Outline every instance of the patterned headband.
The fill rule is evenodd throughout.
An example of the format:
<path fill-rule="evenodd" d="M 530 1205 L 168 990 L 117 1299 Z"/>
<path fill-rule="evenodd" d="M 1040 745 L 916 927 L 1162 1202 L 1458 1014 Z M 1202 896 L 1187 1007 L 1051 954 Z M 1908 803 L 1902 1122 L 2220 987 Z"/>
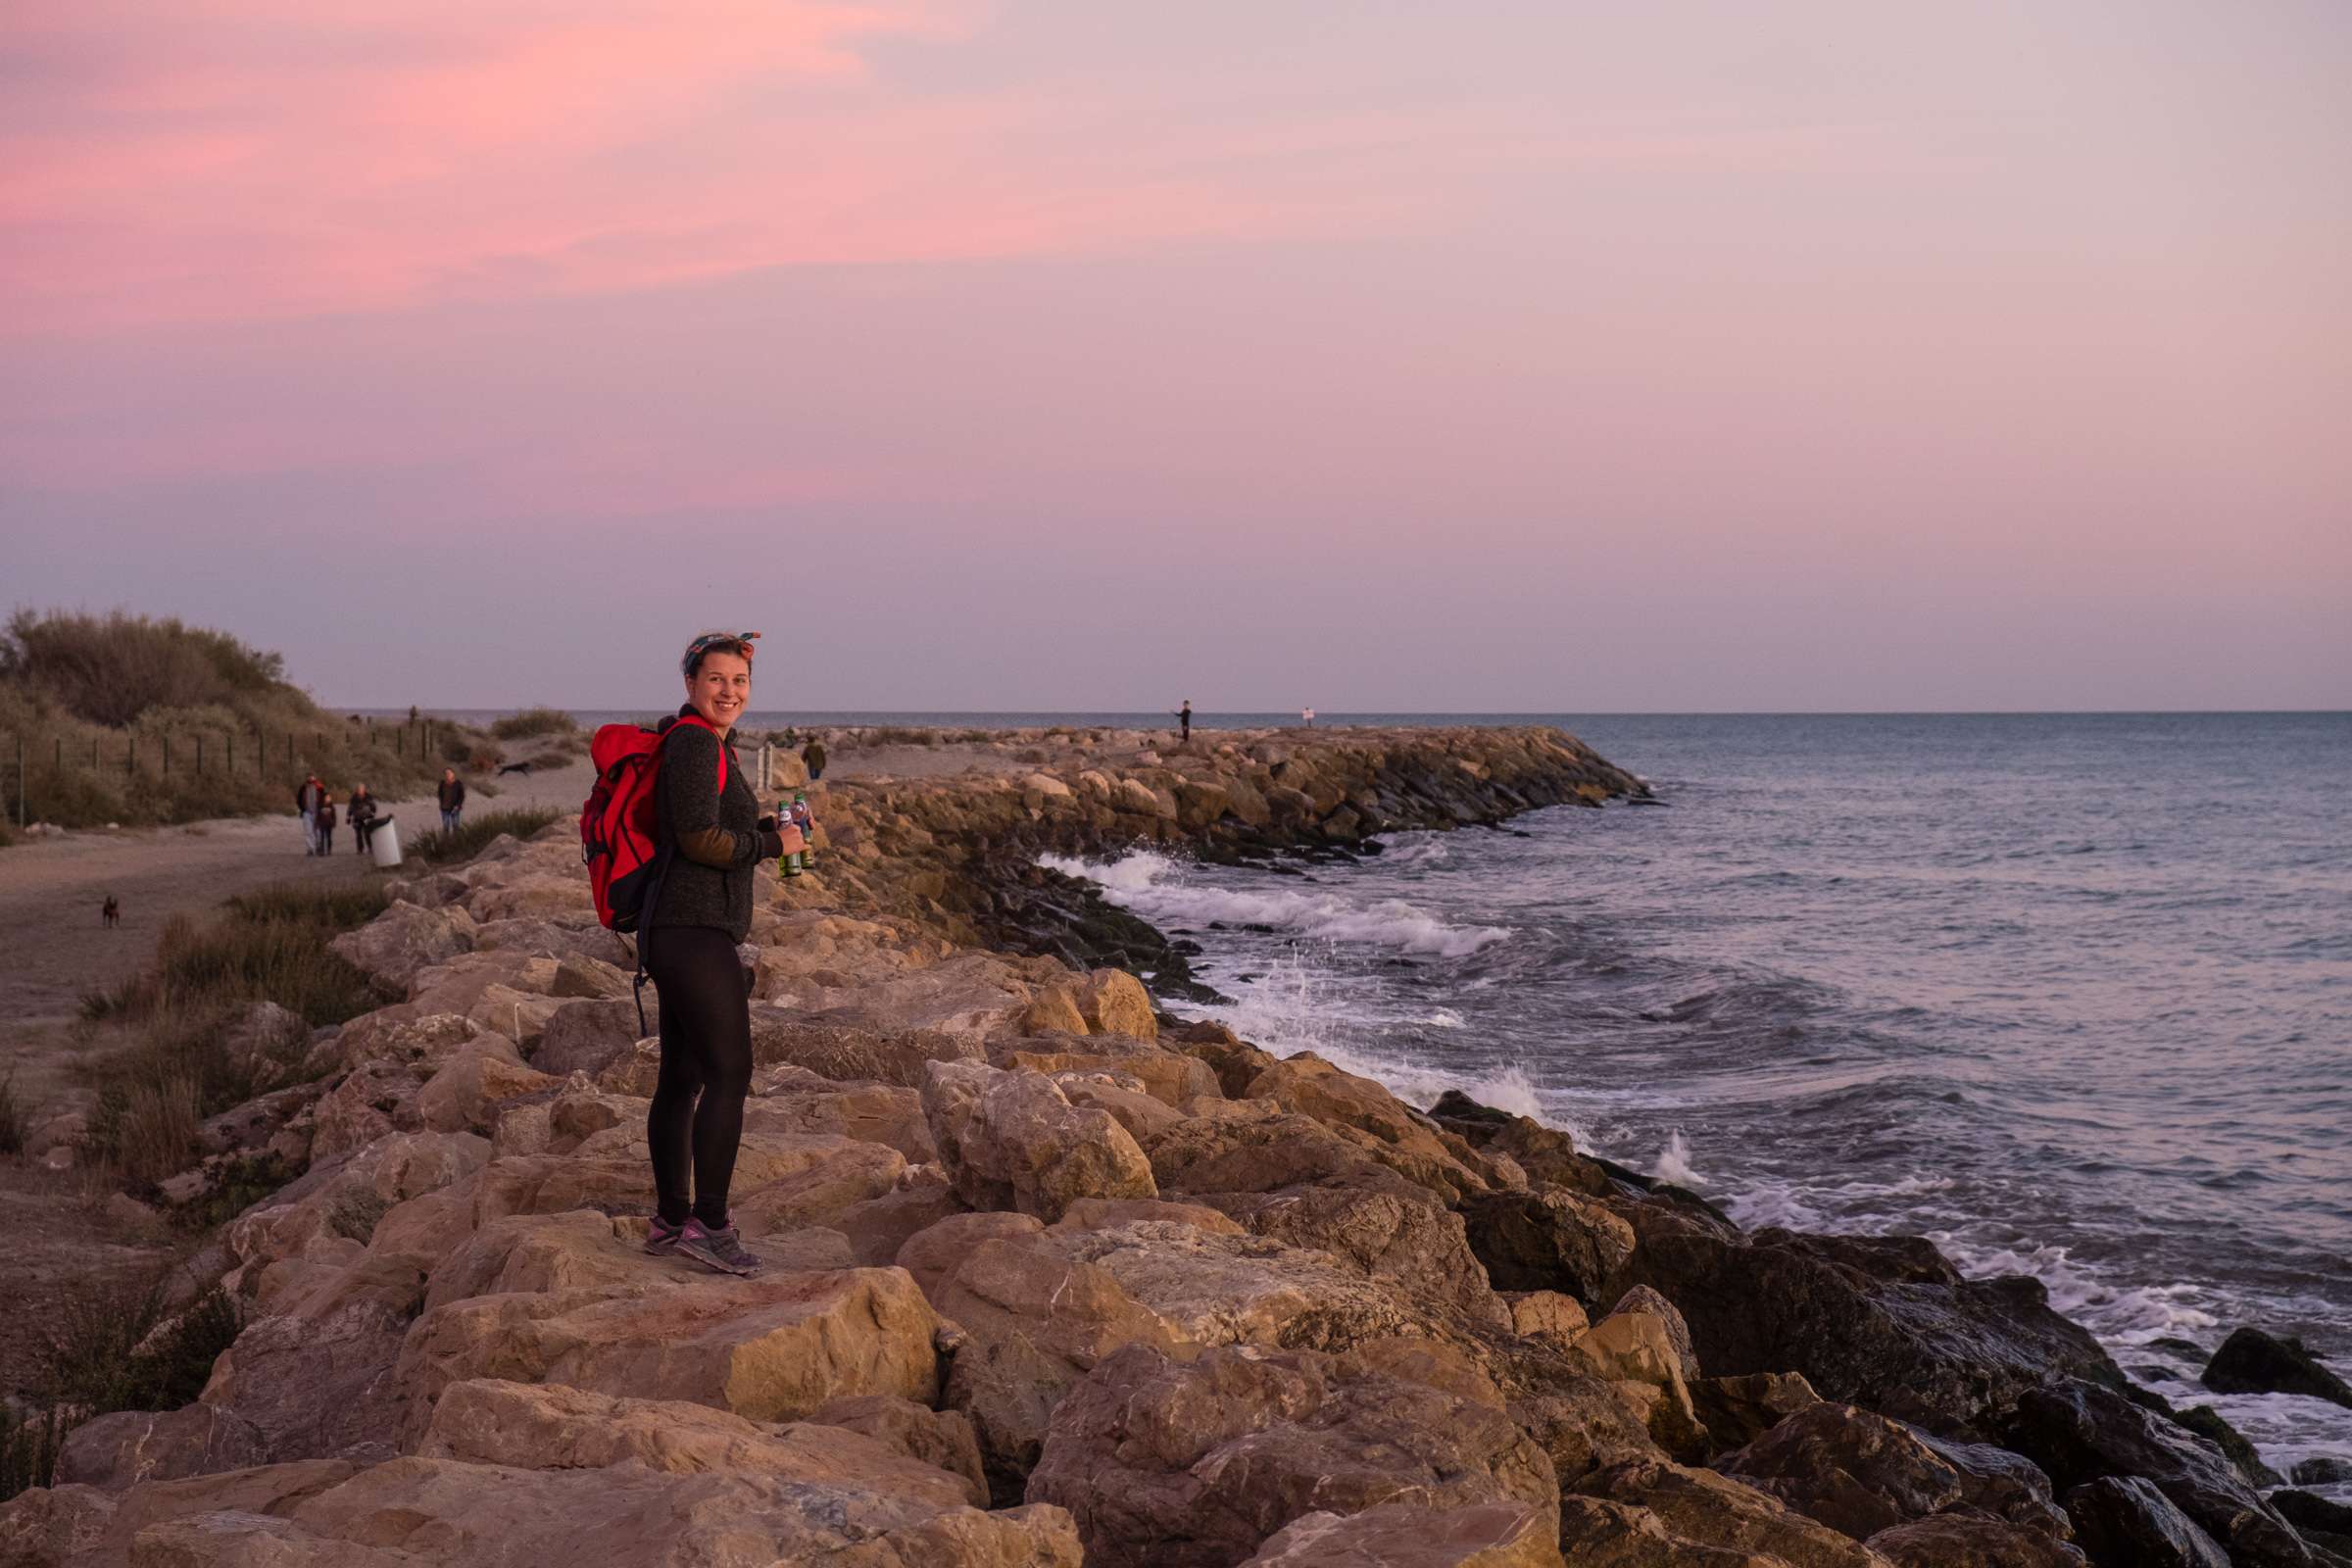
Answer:
<path fill-rule="evenodd" d="M 699 661 L 710 650 L 718 644 L 737 643 L 743 644 L 744 656 L 749 662 L 755 651 L 751 645 L 761 635 L 758 631 L 746 632 L 708 632 L 698 637 L 688 645 L 681 662 L 682 673 L 692 679 Z"/>

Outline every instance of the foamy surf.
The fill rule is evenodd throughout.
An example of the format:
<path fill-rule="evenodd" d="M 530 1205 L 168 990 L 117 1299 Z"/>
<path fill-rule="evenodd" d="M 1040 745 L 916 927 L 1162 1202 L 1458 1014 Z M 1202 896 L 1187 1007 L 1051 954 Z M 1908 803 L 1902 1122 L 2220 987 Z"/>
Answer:
<path fill-rule="evenodd" d="M 1040 857 L 1041 865 L 1096 884 L 1104 900 L 1165 930 L 1199 929 L 1216 925 L 1268 928 L 1315 940 L 1373 946 L 1414 956 L 1464 957 L 1510 938 L 1506 927 L 1451 925 L 1401 900 L 1386 899 L 1357 905 L 1336 894 L 1222 889 L 1196 884 L 1177 861 L 1152 852 L 1139 852 L 1105 863 L 1054 855 Z"/>

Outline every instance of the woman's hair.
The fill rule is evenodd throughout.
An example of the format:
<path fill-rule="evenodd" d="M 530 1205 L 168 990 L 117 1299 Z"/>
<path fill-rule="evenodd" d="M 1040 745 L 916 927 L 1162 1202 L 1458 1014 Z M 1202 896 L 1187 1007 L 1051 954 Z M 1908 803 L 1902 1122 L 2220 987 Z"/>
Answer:
<path fill-rule="evenodd" d="M 755 651 L 752 645 L 760 634 L 757 632 L 734 632 L 710 631 L 700 635 L 689 644 L 681 662 L 682 672 L 690 680 L 697 674 L 706 656 L 711 653 L 727 654 L 751 662 Z"/>

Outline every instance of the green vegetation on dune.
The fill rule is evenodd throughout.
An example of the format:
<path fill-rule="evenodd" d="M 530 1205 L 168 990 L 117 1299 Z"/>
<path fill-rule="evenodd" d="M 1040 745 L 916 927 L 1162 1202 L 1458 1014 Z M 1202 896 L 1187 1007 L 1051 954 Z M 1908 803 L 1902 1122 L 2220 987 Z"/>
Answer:
<path fill-rule="evenodd" d="M 339 799 L 363 781 L 384 800 L 426 791 L 446 765 L 478 774 L 505 760 L 499 738 L 486 731 L 421 715 L 415 723 L 369 723 L 328 711 L 286 679 L 281 655 L 253 649 L 228 634 L 185 625 L 175 618 L 20 610 L 0 634 L 0 815 L 72 827 L 174 823 L 219 816 L 290 812 L 295 784 L 314 770 Z"/>
<path fill-rule="evenodd" d="M 328 948 L 332 938 L 372 918 L 386 904 L 380 886 L 279 884 L 232 899 L 222 914 L 201 922 L 178 916 L 165 926 L 154 967 L 116 991 L 84 997 L 84 1020 L 121 1023 L 135 1032 L 129 1044 L 97 1059 L 87 1073 L 96 1098 L 89 1124 L 91 1151 L 132 1187 L 143 1189 L 194 1163 L 202 1121 L 294 1076 L 308 1036 L 258 1043 L 236 1039 L 237 1025 L 256 1002 L 273 1002 L 313 1027 L 341 1023 L 382 1004 L 367 977 Z"/>
<path fill-rule="evenodd" d="M 554 823 L 566 818 L 569 813 L 547 808 L 520 808 L 466 815 L 455 832 L 429 831 L 417 837 L 410 852 L 427 862 L 444 863 L 470 859 L 503 833 L 526 840 Z"/>

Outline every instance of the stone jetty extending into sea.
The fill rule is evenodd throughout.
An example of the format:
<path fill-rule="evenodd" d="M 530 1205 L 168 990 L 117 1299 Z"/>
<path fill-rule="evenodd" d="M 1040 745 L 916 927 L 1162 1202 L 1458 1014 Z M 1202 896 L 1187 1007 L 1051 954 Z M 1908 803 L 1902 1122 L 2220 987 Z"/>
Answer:
<path fill-rule="evenodd" d="M 242 1034 L 284 1082 L 207 1129 L 218 1150 L 181 1189 L 267 1154 L 299 1176 L 223 1226 L 187 1287 L 224 1286 L 245 1323 L 193 1405 L 95 1418 L 68 1437 L 57 1482 L 0 1506 L 0 1568 L 466 1568 L 497 1564 L 831 1565 L 835 1568 L 1674 1568 L 2328 1563 L 2225 1452 L 2132 1384 L 2029 1279 L 1965 1280 L 1927 1241 L 1743 1232 L 1700 1198 L 1589 1155 L 1560 1131 L 1457 1097 L 1418 1107 L 1307 1053 L 1281 1059 L 1223 1029 L 1162 1010 L 1195 984 L 1166 940 L 1035 863 L 1039 856 L 1168 845 L 1207 858 L 1349 852 L 1378 831 L 1494 823 L 1534 808 L 1641 799 L 1646 787 L 1556 729 L 1521 728 L 1162 733 L 1064 730 L 1004 734 L 962 774 L 823 785 L 814 872 L 790 881 L 761 866 L 749 963 L 757 1068 L 735 1186 L 737 1221 L 768 1271 L 726 1280 L 640 1250 L 652 1192 L 643 1128 L 659 1052 L 639 1031 L 627 942 L 597 925 L 570 825 L 396 883 L 389 912 L 336 943 L 383 991 L 382 1008 L 318 1032 L 264 1004 Z"/>

